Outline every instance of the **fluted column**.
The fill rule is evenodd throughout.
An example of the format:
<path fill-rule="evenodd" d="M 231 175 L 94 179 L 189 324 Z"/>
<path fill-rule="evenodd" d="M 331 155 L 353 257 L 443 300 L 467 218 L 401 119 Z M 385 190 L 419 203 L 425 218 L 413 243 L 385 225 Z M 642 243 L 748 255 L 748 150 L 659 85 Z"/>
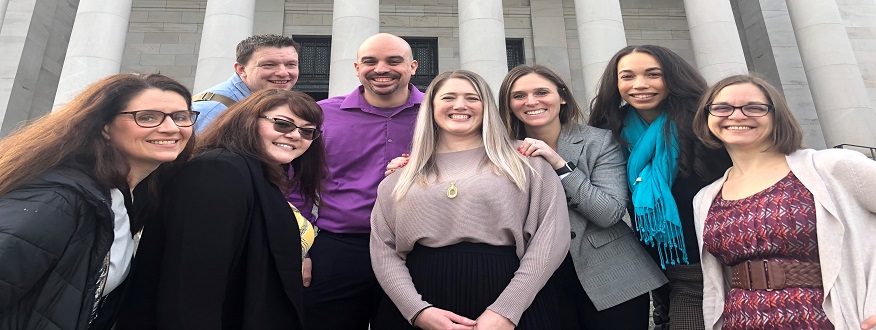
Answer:
<path fill-rule="evenodd" d="M 790 0 L 786 2 L 808 82 L 828 147 L 844 143 L 871 146 L 876 146 L 876 114 L 869 100 L 860 69 L 839 12 L 836 2 L 819 0 Z"/>
<path fill-rule="evenodd" d="M 252 35 L 256 0 L 209 0 L 206 7 L 202 34 L 200 43 L 196 73 L 193 92 L 197 93 L 225 80 L 233 73 L 233 66 L 235 59 L 236 45 L 244 39 Z"/>
<path fill-rule="evenodd" d="M 579 43 L 585 87 L 586 99 L 579 104 L 586 109 L 590 101 L 594 97 L 599 81 L 607 63 L 617 51 L 627 46 L 625 33 L 619 0 L 574 0 Z"/>
<path fill-rule="evenodd" d="M 461 68 L 475 72 L 482 76 L 490 85 L 496 96 L 501 83 L 507 71 L 507 60 L 504 25 L 503 9 L 501 0 L 458 0 L 459 44 Z"/>
<path fill-rule="evenodd" d="M 72 30 L 58 86 L 53 105 L 53 110 L 65 104 L 90 84 L 106 76 L 119 73 L 124 52 L 126 38 L 132 4 L 132 0 L 116 0 L 112 1 L 98 0 L 80 0 Z"/>
<path fill-rule="evenodd" d="M 697 67 L 709 84 L 714 83 L 730 75 L 748 73 L 748 68 L 732 9 L 729 1 L 684 0 L 684 5 Z"/>
<path fill-rule="evenodd" d="M 331 58 L 329 84 L 329 97 L 334 96 L 348 94 L 360 84 L 355 74 L 353 65 L 357 60 L 357 52 L 360 45 L 369 37 L 379 33 L 379 0 L 334 0 L 333 12 Z"/>

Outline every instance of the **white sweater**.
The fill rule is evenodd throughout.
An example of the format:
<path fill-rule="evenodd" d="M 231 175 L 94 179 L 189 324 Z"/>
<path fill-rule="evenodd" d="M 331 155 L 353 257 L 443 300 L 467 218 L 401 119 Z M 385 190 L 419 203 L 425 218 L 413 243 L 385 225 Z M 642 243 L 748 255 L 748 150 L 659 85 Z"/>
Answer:
<path fill-rule="evenodd" d="M 862 154 L 850 150 L 832 149 L 818 151 L 805 149 L 797 151 L 786 157 L 791 171 L 813 195 L 816 208 L 817 239 L 825 296 L 823 306 L 829 320 L 839 329 L 860 329 L 860 323 L 869 316 L 876 315 L 876 216 L 876 161 L 865 158 Z M 722 315 L 726 294 L 729 289 L 729 267 L 723 267 L 717 258 L 703 249 L 703 227 L 710 206 L 728 176 L 722 178 L 702 189 L 694 199 L 695 223 L 698 238 L 704 276 L 704 291 L 703 310 L 706 329 L 720 329 L 723 324 Z"/>

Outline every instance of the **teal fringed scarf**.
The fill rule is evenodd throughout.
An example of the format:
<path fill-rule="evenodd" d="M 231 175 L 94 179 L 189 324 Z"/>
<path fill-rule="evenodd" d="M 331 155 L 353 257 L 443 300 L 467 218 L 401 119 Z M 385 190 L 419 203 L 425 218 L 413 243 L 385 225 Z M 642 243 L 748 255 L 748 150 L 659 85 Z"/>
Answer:
<path fill-rule="evenodd" d="M 664 126 L 667 120 L 667 115 L 663 111 L 655 121 L 648 125 L 633 108 L 629 106 L 625 119 L 621 136 L 630 143 L 627 167 L 629 188 L 632 192 L 632 200 L 635 212 L 636 227 L 642 241 L 658 249 L 662 268 L 667 264 L 689 263 L 687 255 L 677 206 L 671 192 L 671 187 L 675 180 L 678 170 L 677 164 L 678 150 L 677 131 L 674 123 L 670 122 L 671 135 L 668 139 L 664 137 Z"/>

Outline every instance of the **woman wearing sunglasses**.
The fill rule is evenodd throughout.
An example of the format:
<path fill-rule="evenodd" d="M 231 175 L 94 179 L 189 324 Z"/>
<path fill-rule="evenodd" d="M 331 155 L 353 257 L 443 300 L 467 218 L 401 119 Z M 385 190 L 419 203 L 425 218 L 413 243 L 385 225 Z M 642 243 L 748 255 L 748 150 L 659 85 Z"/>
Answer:
<path fill-rule="evenodd" d="M 319 128 L 323 121 L 321 108 L 308 96 L 300 92 L 266 89 L 255 93 L 223 112 L 202 133 L 193 157 L 170 182 L 164 194 L 161 220 L 144 235 L 143 252 L 152 265 L 138 265 L 138 269 L 153 273 L 144 276 L 157 282 L 142 297 L 144 309 L 132 313 L 146 319 L 127 323 L 120 328 L 202 329 L 300 329 L 302 320 L 302 258 L 313 238 L 313 229 L 283 197 L 293 189 L 312 200 L 317 200 L 320 182 L 325 175 L 324 151 Z"/>
<path fill-rule="evenodd" d="M 762 78 L 748 75 L 739 75 L 725 78 L 709 89 L 700 103 L 694 119 L 694 132 L 703 143 L 714 148 L 726 148 L 734 165 L 717 181 L 701 190 L 694 199 L 695 225 L 699 240 L 704 278 L 704 295 L 703 306 L 706 329 L 869 329 L 876 325 L 876 305 L 872 299 L 876 294 L 876 242 L 871 238 L 876 230 L 876 163 L 855 151 L 832 149 L 818 151 L 801 148 L 802 132 L 781 94 Z"/>
<path fill-rule="evenodd" d="M 109 329 L 114 322 L 117 298 L 125 291 L 123 282 L 128 274 L 142 228 L 132 209 L 157 198 L 154 188 L 132 201 L 131 192 L 135 187 L 155 188 L 159 175 L 149 175 L 155 172 L 163 172 L 170 162 L 185 160 L 192 150 L 190 139 L 197 112 L 191 111 L 190 92 L 175 80 L 159 75 L 120 74 L 108 77 L 93 84 L 64 107 L 32 122 L 0 141 L 0 281 L 0 329 Z"/>

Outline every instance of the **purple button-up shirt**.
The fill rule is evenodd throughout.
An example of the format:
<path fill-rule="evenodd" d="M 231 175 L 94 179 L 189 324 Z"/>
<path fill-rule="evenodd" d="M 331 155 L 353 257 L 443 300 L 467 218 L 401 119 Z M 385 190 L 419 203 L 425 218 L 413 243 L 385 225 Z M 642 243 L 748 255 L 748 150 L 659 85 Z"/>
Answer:
<path fill-rule="evenodd" d="M 350 94 L 331 98 L 318 102 L 324 113 L 323 134 L 321 138 L 325 145 L 328 170 L 328 178 L 324 183 L 316 220 L 312 213 L 312 205 L 305 205 L 301 196 L 293 193 L 287 197 L 288 201 L 299 208 L 302 214 L 321 229 L 336 233 L 366 234 L 370 232 L 370 215 L 376 199 L 378 185 L 383 179 L 387 163 L 403 153 L 409 153 L 417 114 L 424 94 L 409 83 L 410 97 L 404 105 L 394 108 L 376 108 L 367 103 L 362 94 L 364 87 L 360 86 Z"/>

